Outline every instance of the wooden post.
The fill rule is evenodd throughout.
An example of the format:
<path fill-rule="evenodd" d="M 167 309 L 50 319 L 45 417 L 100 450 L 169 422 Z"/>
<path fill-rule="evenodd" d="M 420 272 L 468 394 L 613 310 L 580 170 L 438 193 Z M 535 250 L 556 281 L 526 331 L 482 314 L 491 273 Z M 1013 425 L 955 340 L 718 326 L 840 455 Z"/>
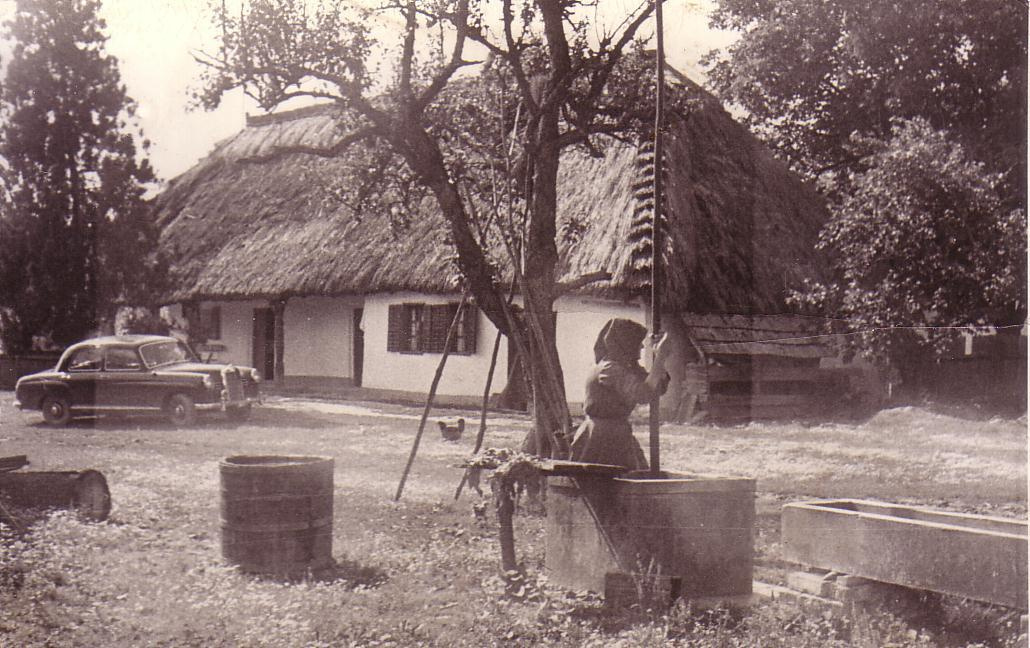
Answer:
<path fill-rule="evenodd" d="M 503 572 L 517 571 L 518 567 L 515 549 L 513 519 L 515 504 L 511 491 L 511 486 L 496 479 L 492 481 L 499 527 L 499 540 L 501 547 L 501 556 L 502 568 Z"/>
<path fill-rule="evenodd" d="M 414 461 L 421 438 L 424 431 L 426 421 L 434 400 L 437 387 L 449 354 L 450 345 L 466 304 L 468 294 L 466 291 L 462 297 L 448 330 L 442 354 L 431 384 L 430 389 L 415 438 L 405 467 L 395 495 L 394 500 L 399 501 L 407 478 Z"/>
<path fill-rule="evenodd" d="M 284 315 L 286 304 L 286 297 L 272 301 L 274 337 L 274 378 L 277 383 L 282 384 L 285 376 L 284 361 Z"/>
<path fill-rule="evenodd" d="M 656 0 L 655 10 L 657 47 L 656 64 L 656 108 L 654 138 L 654 203 L 652 228 L 651 293 L 651 337 L 653 350 L 661 335 L 661 301 L 663 232 L 662 215 L 664 210 L 663 181 L 663 141 L 664 101 L 664 70 L 665 62 L 663 28 L 662 0 Z M 650 472 L 657 476 L 660 472 L 660 396 L 655 395 L 649 405 Z"/>

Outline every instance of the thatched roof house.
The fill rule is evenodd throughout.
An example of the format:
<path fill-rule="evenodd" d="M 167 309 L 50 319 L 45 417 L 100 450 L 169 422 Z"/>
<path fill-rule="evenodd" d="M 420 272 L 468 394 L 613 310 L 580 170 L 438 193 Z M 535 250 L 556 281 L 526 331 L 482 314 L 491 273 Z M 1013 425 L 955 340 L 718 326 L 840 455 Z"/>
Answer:
<path fill-rule="evenodd" d="M 249 119 L 246 129 L 221 143 L 191 170 L 170 182 L 155 204 L 162 231 L 160 246 L 172 261 L 168 302 L 190 304 L 191 311 L 204 308 L 229 361 L 252 363 L 274 377 L 328 376 L 369 386 L 423 392 L 434 370 L 438 323 L 446 318 L 458 288 L 445 225 L 433 199 L 424 200 L 407 229 L 395 229 L 386 213 L 356 213 L 339 199 L 339 185 L 352 161 L 289 151 L 298 147 L 328 149 L 340 138 L 333 106 L 318 106 Z M 689 118 L 672 123 L 667 140 L 669 251 L 665 308 L 684 314 L 785 314 L 787 290 L 822 272 L 814 243 L 827 214 L 821 200 L 699 86 L 681 78 L 682 90 L 697 101 Z M 558 344 L 570 399 L 576 401 L 591 358 L 583 341 L 611 315 L 644 319 L 629 235 L 634 217 L 637 149 L 621 142 L 608 142 L 602 159 L 571 150 L 562 159 L 558 188 L 559 230 L 577 233 L 559 240 L 559 280 L 567 280 L 605 270 L 612 280 L 591 284 L 557 303 Z M 487 372 L 492 325 L 480 315 L 465 324 L 463 346 L 448 363 L 459 365 L 442 382 L 438 394 L 480 394 Z M 504 350 L 497 375 L 506 376 Z M 797 344 L 776 345 L 789 353 Z"/>
<path fill-rule="evenodd" d="M 293 146 L 330 147 L 339 137 L 331 106 L 318 106 L 249 120 L 246 129 L 222 143 L 192 169 L 172 181 L 155 202 L 163 232 L 160 245 L 173 258 L 171 302 L 195 299 L 361 294 L 399 290 L 442 293 L 455 290 L 442 219 L 429 204 L 407 232 L 395 233 L 384 216 L 357 214 L 329 198 L 334 170 L 346 162 L 297 153 L 265 159 L 270 153 Z M 739 313 L 783 313 L 785 289 L 821 272 L 813 247 L 826 214 L 822 201 L 725 111 L 713 97 L 684 78 L 684 90 L 699 98 L 701 107 L 673 128 L 666 146 L 670 173 L 668 187 L 673 260 L 668 269 L 669 308 L 696 312 Z M 587 287 L 584 292 L 607 298 L 627 298 L 634 287 L 628 237 L 634 206 L 635 148 L 614 142 L 602 160 L 572 151 L 562 159 L 559 186 L 559 219 L 582 224 L 582 237 L 559 245 L 563 278 L 601 270 L 611 272 L 612 281 Z"/>

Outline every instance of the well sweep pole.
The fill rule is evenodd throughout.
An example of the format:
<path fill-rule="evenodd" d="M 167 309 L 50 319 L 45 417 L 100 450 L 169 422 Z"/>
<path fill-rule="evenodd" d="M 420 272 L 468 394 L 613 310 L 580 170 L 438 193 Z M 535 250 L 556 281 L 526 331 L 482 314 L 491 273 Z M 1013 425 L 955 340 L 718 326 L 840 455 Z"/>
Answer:
<path fill-rule="evenodd" d="M 656 0 L 655 10 L 656 30 L 656 101 L 654 143 L 654 202 L 652 230 L 651 289 L 651 328 L 652 350 L 656 346 L 661 334 L 661 296 L 663 235 L 662 218 L 664 206 L 663 185 L 663 158 L 664 82 L 665 55 L 664 50 L 662 0 Z M 650 401 L 649 413 L 650 471 L 657 476 L 660 472 L 660 442 L 659 438 L 660 416 L 660 397 L 656 394 Z"/>

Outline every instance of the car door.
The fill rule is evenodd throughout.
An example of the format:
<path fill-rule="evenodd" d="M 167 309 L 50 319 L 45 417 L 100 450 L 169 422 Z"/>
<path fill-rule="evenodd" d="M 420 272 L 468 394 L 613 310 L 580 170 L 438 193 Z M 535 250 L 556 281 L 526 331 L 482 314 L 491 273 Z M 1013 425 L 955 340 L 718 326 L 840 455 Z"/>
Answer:
<path fill-rule="evenodd" d="M 96 391 L 97 383 L 103 367 L 103 350 L 97 346 L 85 346 L 76 350 L 69 358 L 64 367 L 61 378 L 68 386 L 71 408 L 76 409 L 92 410 L 96 403 Z"/>
<path fill-rule="evenodd" d="M 148 402 L 147 383 L 148 376 L 137 349 L 132 346 L 110 346 L 105 348 L 104 371 L 98 382 L 97 393 L 98 407 L 115 410 L 135 410 L 153 407 L 152 403 Z"/>

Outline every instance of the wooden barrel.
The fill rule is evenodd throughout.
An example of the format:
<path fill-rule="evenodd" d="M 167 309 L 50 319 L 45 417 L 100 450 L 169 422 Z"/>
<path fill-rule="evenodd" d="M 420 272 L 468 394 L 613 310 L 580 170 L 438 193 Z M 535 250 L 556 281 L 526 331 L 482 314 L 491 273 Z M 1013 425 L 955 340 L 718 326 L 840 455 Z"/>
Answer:
<path fill-rule="evenodd" d="M 222 553 L 225 560 L 247 572 L 280 575 L 294 575 L 331 566 L 332 562 L 333 482 L 334 462 L 332 458 L 308 456 L 231 456 L 220 461 Z"/>

